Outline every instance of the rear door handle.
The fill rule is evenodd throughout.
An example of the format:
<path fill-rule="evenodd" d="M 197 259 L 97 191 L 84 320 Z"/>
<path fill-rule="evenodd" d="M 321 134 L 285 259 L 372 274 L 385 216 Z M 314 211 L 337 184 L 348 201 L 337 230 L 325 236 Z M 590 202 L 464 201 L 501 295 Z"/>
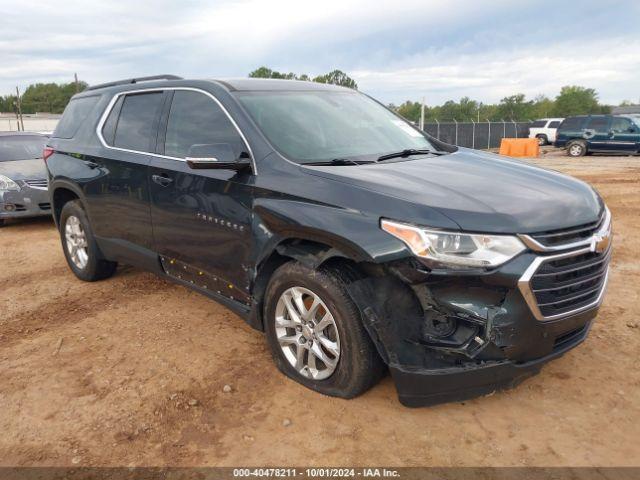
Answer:
<path fill-rule="evenodd" d="M 155 175 L 155 174 L 151 177 L 153 181 L 154 182 L 161 186 L 165 187 L 169 185 L 169 184 L 173 182 L 173 179 L 169 177 L 165 174 L 159 175 Z"/>

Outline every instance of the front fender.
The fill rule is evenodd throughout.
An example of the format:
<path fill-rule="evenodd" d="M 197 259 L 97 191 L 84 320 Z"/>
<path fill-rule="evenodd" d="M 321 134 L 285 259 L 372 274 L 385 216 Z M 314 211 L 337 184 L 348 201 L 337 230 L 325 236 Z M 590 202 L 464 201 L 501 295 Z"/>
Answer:
<path fill-rule="evenodd" d="M 325 244 L 338 250 L 347 257 L 357 262 L 382 263 L 407 257 L 410 253 L 403 243 L 379 228 L 379 217 L 365 214 L 359 211 L 317 203 L 278 199 L 257 199 L 254 205 L 254 231 L 257 237 L 258 264 L 272 253 L 280 243 L 288 239 L 300 239 Z"/>

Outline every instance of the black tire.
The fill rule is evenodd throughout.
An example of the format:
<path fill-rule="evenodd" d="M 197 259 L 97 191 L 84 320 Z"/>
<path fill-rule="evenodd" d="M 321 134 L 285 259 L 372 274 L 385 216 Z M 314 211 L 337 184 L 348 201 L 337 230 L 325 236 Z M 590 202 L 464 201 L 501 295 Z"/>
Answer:
<path fill-rule="evenodd" d="M 328 271 L 311 269 L 293 260 L 283 265 L 276 270 L 270 280 L 265 295 L 264 318 L 267 339 L 274 361 L 281 372 L 306 387 L 326 395 L 345 398 L 353 398 L 363 393 L 376 384 L 385 375 L 386 367 L 361 321 L 360 312 L 345 290 L 344 285 L 336 275 Z M 340 356 L 334 371 L 329 377 L 321 380 L 306 377 L 297 371 L 286 357 L 278 341 L 276 330 L 276 306 L 282 294 L 291 287 L 304 287 L 319 296 L 333 316 L 340 340 Z"/>
<path fill-rule="evenodd" d="M 549 143 L 548 140 L 547 136 L 543 134 L 540 134 L 535 137 L 538 139 L 538 145 L 541 146 L 545 146 Z"/>
<path fill-rule="evenodd" d="M 567 148 L 567 152 L 568 156 L 575 157 L 581 157 L 587 154 L 588 150 L 586 142 L 581 140 L 571 141 L 573 142 L 568 143 Z"/>
<path fill-rule="evenodd" d="M 79 200 L 68 201 L 63 207 L 60 215 L 59 228 L 64 254 L 70 268 L 79 279 L 90 282 L 105 279 L 111 277 L 115 272 L 117 267 L 117 263 L 104 259 L 95 240 L 87 215 Z M 82 268 L 75 264 L 71 257 L 69 250 L 69 246 L 65 234 L 65 228 L 70 217 L 74 217 L 78 219 L 84 233 L 86 240 L 86 251 L 88 259 Z"/>
<path fill-rule="evenodd" d="M 2 228 L 5 224 L 5 219 L 0 219 L 0 228 Z"/>

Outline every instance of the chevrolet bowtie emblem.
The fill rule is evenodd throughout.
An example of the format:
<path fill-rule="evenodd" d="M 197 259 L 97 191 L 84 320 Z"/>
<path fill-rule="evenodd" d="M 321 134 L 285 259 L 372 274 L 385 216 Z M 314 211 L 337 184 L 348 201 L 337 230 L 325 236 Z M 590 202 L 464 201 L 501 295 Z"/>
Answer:
<path fill-rule="evenodd" d="M 601 253 L 605 252 L 608 248 L 610 243 L 611 238 L 610 231 L 605 233 L 599 233 L 594 235 L 591 240 L 590 249 L 592 252 Z"/>

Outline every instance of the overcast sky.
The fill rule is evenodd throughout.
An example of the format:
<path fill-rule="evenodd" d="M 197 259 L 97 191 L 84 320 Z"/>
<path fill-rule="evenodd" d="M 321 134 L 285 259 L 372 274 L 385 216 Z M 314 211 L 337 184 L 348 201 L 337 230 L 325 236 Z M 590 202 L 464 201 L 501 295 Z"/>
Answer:
<path fill-rule="evenodd" d="M 32 83 L 46 81 L 71 82 L 74 72 L 90 84 L 128 77 L 170 73 L 192 78 L 242 77 L 263 64 L 277 70 L 317 75 L 339 67 L 357 80 L 360 89 L 387 103 L 425 97 L 430 105 L 465 96 L 491 103 L 519 91 L 531 98 L 541 93 L 554 98 L 562 85 L 573 84 L 596 88 L 603 102 L 617 104 L 623 100 L 640 101 L 640 1 L 495 0 L 439 1 L 264 0 L 232 1 L 177 0 L 167 1 L 101 0 L 66 1 L 0 0 L 0 95 Z"/>

